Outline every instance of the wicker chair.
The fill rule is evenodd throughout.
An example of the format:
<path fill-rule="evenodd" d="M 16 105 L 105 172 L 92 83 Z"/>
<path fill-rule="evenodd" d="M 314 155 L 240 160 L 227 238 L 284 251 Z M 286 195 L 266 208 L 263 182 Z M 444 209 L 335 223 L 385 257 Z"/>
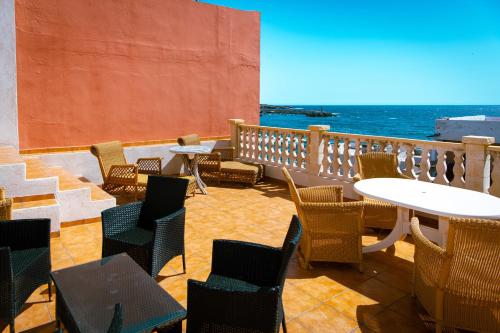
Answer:
<path fill-rule="evenodd" d="M 212 153 L 208 154 L 197 154 L 196 157 L 198 165 L 198 168 L 201 178 L 207 181 L 214 181 L 219 182 L 224 181 L 231 182 L 246 183 L 252 185 L 264 178 L 265 165 L 252 163 L 245 163 L 233 160 L 234 147 L 222 147 L 220 148 L 214 148 Z M 201 144 L 199 136 L 195 134 L 188 135 L 178 138 L 179 145 L 197 145 Z"/>
<path fill-rule="evenodd" d="M 166 263 L 178 255 L 182 255 L 183 267 L 185 273 L 185 252 L 184 243 L 185 213 L 184 202 L 188 184 L 188 180 L 179 178 L 160 176 L 150 176 L 146 191 L 145 202 L 141 201 L 108 209 L 102 212 L 102 224 L 103 234 L 102 257 L 110 256 L 119 253 L 126 252 L 153 277 L 157 276 Z"/>
<path fill-rule="evenodd" d="M 50 279 L 51 262 L 50 253 L 50 219 L 32 219 L 28 220 L 13 220 L 0 222 L 0 332 L 5 326 L 10 325 L 10 332 L 14 333 L 14 319 L 20 312 L 25 302 L 36 289 L 45 283 L 49 286 L 49 302 L 51 298 Z"/>
<path fill-rule="evenodd" d="M 300 243 L 299 251 L 303 258 L 302 266 L 309 269 L 311 261 L 320 261 L 354 263 L 359 264 L 359 270 L 362 271 L 362 246 L 363 218 L 364 202 L 343 202 L 343 190 L 341 186 L 320 186 L 297 189 L 292 178 L 286 168 L 281 168 L 287 181 L 292 199 L 295 204 L 298 214 L 303 224 L 304 233 Z"/>
<path fill-rule="evenodd" d="M 419 227 L 418 218 L 414 217 L 411 222 L 411 230 L 415 244 L 414 271 L 414 293 L 425 309 L 436 320 L 436 332 L 441 332 L 444 327 L 448 327 L 483 332 L 500 332 L 500 221 L 471 219 L 450 219 L 446 249 L 444 249 L 432 243 L 424 237 Z"/>
<path fill-rule="evenodd" d="M 12 217 L 12 199 L 8 198 L 5 197 L 5 189 L 1 187 L 0 188 L 0 221 L 3 220 L 10 220 Z"/>
<path fill-rule="evenodd" d="M 161 158 L 139 158 L 135 164 L 127 164 L 122 145 L 119 141 L 114 141 L 110 142 L 97 144 L 91 146 L 91 153 L 97 157 L 99 164 L 103 180 L 103 189 L 111 194 L 133 193 L 135 200 L 141 194 L 143 194 L 146 187 L 149 175 L 160 175 L 162 171 L 161 162 Z M 190 186 L 187 193 L 193 194 L 196 188 L 195 179 L 191 176 L 180 176 L 189 180 Z"/>
<path fill-rule="evenodd" d="M 206 282 L 201 282 L 192 280 L 188 280 L 188 296 L 187 333 L 199 332 L 214 333 L 218 332 L 249 333 L 278 333 L 281 322 L 286 333 L 286 326 L 282 298 L 282 294 L 289 262 L 298 244 L 302 231 L 300 222 L 298 217 L 294 215 L 282 247 L 276 248 L 247 242 L 223 240 L 214 240 L 212 259 L 212 270 Z"/>
<path fill-rule="evenodd" d="M 356 155 L 356 157 L 359 173 L 353 177 L 354 182 L 365 179 L 376 178 L 400 178 L 411 179 L 411 178 L 398 172 L 398 164 L 397 155 L 383 152 L 371 152 L 360 155 Z M 397 218 L 397 207 L 391 204 L 367 198 L 363 199 L 370 204 L 365 207 L 364 222 L 364 226 L 382 229 L 393 229 Z"/>

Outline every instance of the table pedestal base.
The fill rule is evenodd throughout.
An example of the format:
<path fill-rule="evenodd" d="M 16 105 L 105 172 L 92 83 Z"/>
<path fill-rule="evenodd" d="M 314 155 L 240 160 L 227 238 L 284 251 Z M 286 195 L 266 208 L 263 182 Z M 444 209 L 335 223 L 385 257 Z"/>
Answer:
<path fill-rule="evenodd" d="M 207 189 L 206 191 L 207 186 L 202 180 L 200 175 L 199 174 L 197 159 L 194 155 L 192 159 L 189 158 L 191 157 L 186 154 L 183 157 L 184 167 L 185 169 L 189 174 L 194 176 L 196 181 L 197 186 L 204 195 L 208 194 Z"/>
<path fill-rule="evenodd" d="M 410 232 L 410 222 L 409 209 L 402 207 L 397 207 L 397 220 L 395 225 L 391 232 L 381 241 L 375 244 L 363 247 L 362 253 L 369 253 L 379 251 L 389 247 L 399 240 L 404 239 Z M 439 217 L 439 230 L 421 225 L 420 228 L 425 237 L 443 247 L 446 245 L 447 235 L 448 234 L 449 218 L 445 217 Z"/>

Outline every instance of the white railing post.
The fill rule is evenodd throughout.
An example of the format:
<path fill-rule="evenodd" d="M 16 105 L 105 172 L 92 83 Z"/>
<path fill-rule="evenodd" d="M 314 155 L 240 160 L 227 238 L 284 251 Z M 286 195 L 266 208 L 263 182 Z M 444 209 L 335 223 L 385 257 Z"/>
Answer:
<path fill-rule="evenodd" d="M 319 176 L 321 169 L 323 158 L 323 147 L 324 143 L 322 139 L 324 132 L 329 131 L 330 127 L 329 125 L 310 125 L 308 128 L 310 132 L 310 141 L 307 148 L 308 152 L 307 156 L 308 156 L 307 171 L 310 175 Z"/>
<path fill-rule="evenodd" d="M 240 150 L 240 130 L 239 126 L 240 124 L 244 124 L 245 121 L 242 119 L 229 119 L 228 122 L 230 125 L 230 142 L 231 146 L 235 148 L 233 152 L 233 158 L 237 158 L 239 156 Z"/>
<path fill-rule="evenodd" d="M 465 187 L 468 189 L 487 193 L 490 183 L 490 157 L 487 151 L 488 146 L 495 142 L 495 138 L 491 137 L 473 136 L 462 136 L 462 142 L 465 146 Z"/>

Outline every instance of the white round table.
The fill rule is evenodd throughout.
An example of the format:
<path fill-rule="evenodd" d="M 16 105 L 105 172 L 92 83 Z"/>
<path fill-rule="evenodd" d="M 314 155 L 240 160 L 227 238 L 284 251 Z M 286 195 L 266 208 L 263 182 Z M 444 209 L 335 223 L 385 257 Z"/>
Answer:
<path fill-rule="evenodd" d="M 355 192 L 365 197 L 391 203 L 397 206 L 398 212 L 395 227 L 387 237 L 380 242 L 363 248 L 363 253 L 373 252 L 389 247 L 402 237 L 410 232 L 410 220 L 409 213 L 410 209 L 439 216 L 439 230 L 427 227 L 421 226 L 422 231 L 426 237 L 442 246 L 446 245 L 449 217 L 500 219 L 500 199 L 488 194 L 454 187 L 415 180 L 392 178 L 372 178 L 354 183 Z"/>
<path fill-rule="evenodd" d="M 198 166 L 197 159 L 193 157 L 197 154 L 204 153 L 210 153 L 212 150 L 212 148 L 206 146 L 200 145 L 187 145 L 185 146 L 174 146 L 170 148 L 170 152 L 175 154 L 182 155 L 185 168 L 190 174 L 194 175 L 196 180 L 197 186 L 203 194 L 207 194 L 206 185 L 202 180 L 199 174 L 198 170 Z"/>

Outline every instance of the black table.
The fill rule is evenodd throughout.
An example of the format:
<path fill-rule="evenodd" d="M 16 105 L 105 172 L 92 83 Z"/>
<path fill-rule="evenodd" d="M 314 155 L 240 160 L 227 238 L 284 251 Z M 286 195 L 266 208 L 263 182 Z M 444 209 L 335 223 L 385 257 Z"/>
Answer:
<path fill-rule="evenodd" d="M 123 315 L 123 333 L 148 332 L 156 328 L 163 328 L 161 332 L 182 332 L 182 321 L 186 316 L 186 310 L 172 297 L 166 292 L 133 260 L 128 255 L 123 253 L 92 262 L 52 272 L 51 276 L 56 288 L 56 314 L 58 325 L 61 321 L 69 332 L 89 333 L 94 332 L 102 333 L 107 331 L 113 317 L 115 304 L 122 303 Z"/>

